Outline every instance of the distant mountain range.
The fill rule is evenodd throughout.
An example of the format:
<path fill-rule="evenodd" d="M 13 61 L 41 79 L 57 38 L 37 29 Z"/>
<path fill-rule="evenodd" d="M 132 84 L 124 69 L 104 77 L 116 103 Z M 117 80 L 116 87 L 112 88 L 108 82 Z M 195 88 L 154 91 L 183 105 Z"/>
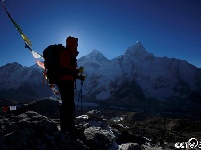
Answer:
<path fill-rule="evenodd" d="M 153 99 L 162 101 L 166 101 L 172 99 L 187 99 L 198 102 L 201 102 L 201 69 L 190 64 L 186 61 L 173 58 L 161 57 L 156 57 L 152 54 L 147 52 L 141 43 L 137 42 L 136 44 L 128 48 L 123 55 L 117 57 L 111 60 L 107 59 L 103 54 L 96 50 L 94 50 L 89 54 L 78 59 L 78 65 L 85 68 L 86 79 L 83 88 L 83 93 L 85 100 L 106 100 L 110 101 L 123 102 L 128 104 L 148 99 Z M 16 62 L 14 63 L 9 63 L 4 66 L 0 67 L 0 97 L 15 99 L 33 99 L 52 96 L 51 91 L 47 85 L 42 85 L 43 75 L 39 68 L 35 65 L 31 67 L 24 67 Z M 79 80 L 77 84 L 79 91 Z"/>
<path fill-rule="evenodd" d="M 16 100 L 25 101 L 35 100 L 35 99 L 49 96 L 51 92 L 50 88 L 46 85 L 43 85 L 43 76 L 41 71 L 37 65 L 35 65 L 31 67 L 24 67 L 15 61 L 14 63 L 9 63 L 4 66 L 0 67 L 0 98 L 12 99 Z"/>
<path fill-rule="evenodd" d="M 84 86 L 84 95 L 90 96 L 93 99 L 98 99 L 103 100 L 110 99 L 122 101 L 129 101 L 133 102 L 149 98 L 161 100 L 165 100 L 175 98 L 191 98 L 200 97 L 201 93 L 201 69 L 197 68 L 186 61 L 173 58 L 161 57 L 156 57 L 152 54 L 147 52 L 141 43 L 137 42 L 135 45 L 128 48 L 123 55 L 117 57 L 111 60 L 109 60 L 102 54 L 99 51 L 95 50 L 86 56 L 81 57 L 78 61 L 78 64 L 85 67 L 87 77 Z"/>

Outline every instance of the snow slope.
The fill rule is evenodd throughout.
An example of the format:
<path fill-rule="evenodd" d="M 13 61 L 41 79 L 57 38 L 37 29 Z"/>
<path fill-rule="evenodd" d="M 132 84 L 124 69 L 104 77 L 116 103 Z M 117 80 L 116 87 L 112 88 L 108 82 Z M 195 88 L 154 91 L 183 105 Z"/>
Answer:
<path fill-rule="evenodd" d="M 136 42 L 133 46 L 129 47 L 122 55 L 110 60 L 97 50 L 92 50 L 89 54 L 78 59 L 78 67 L 83 65 L 86 78 L 83 88 L 83 94 L 86 99 L 108 100 L 108 99 L 136 101 L 147 98 L 153 98 L 163 100 L 170 98 L 189 98 L 193 93 L 196 97 L 201 91 L 201 69 L 197 68 L 186 61 L 173 58 L 161 57 L 156 57 L 152 54 L 147 52 L 141 42 Z M 37 64 L 31 67 L 24 67 L 16 62 L 14 63 L 9 63 L 4 66 L 0 67 L 0 97 L 11 97 L 38 98 L 46 96 L 51 96 L 52 94 L 48 87 L 42 85 L 43 75 Z M 78 80 L 77 85 L 79 91 L 80 84 Z"/>

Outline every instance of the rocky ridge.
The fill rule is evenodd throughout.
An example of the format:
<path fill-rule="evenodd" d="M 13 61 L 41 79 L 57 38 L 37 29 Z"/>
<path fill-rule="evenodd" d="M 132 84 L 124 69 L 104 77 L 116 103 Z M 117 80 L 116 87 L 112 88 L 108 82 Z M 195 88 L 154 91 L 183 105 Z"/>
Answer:
<path fill-rule="evenodd" d="M 60 131 L 58 115 L 54 113 L 43 104 L 43 109 L 37 107 L 44 103 L 48 104 L 50 101 L 37 101 L 23 106 L 17 111 L 8 113 L 10 114 L 1 113 L 0 120 L 1 129 L 0 134 L 0 146 L 2 150 L 7 149 L 59 149 L 72 150 L 90 149 L 95 150 L 104 149 L 113 150 L 160 149 L 174 149 L 174 144 L 177 142 L 188 141 L 189 137 L 194 137 L 198 139 L 201 135 L 200 131 L 201 123 L 199 120 L 180 119 L 164 118 L 151 115 L 144 112 L 135 112 L 111 110 L 107 110 L 103 109 L 95 110 L 91 108 L 85 108 L 81 114 L 78 110 L 76 113 L 76 127 L 80 134 L 70 135 L 67 133 L 61 133 Z M 58 102 L 53 101 L 55 112 L 59 107 Z"/>

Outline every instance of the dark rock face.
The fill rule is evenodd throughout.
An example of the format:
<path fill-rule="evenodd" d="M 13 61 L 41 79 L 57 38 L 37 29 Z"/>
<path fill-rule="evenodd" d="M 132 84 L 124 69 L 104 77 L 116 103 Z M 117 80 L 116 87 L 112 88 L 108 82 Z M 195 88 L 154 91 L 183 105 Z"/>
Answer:
<path fill-rule="evenodd" d="M 20 110 L 6 114 L 7 113 L 0 113 L 0 150 L 8 150 L 12 149 L 19 150 L 25 149 L 44 150 L 54 149 L 63 150 L 83 150 L 87 149 L 92 150 L 127 150 L 150 149 L 175 149 L 174 143 L 179 142 L 187 142 L 192 137 L 199 139 L 201 132 L 200 133 L 201 124 L 200 120 L 190 120 L 169 118 L 153 116 L 144 112 L 135 112 L 99 109 L 100 110 L 92 110 L 92 108 L 85 108 L 81 115 L 77 113 L 77 117 L 75 118 L 76 128 L 76 132 L 72 134 L 60 132 L 58 114 L 51 111 L 58 108 L 57 102 L 51 103 L 49 101 L 43 100 L 45 101 L 32 103 L 25 105 Z M 46 102 L 53 108 L 47 108 Z"/>
<path fill-rule="evenodd" d="M 36 112 L 32 111 L 26 111 L 23 113 L 15 115 L 3 116 L 0 117 L 1 130 L 0 133 L 0 146 L 2 150 L 13 149 L 17 150 L 26 149 L 42 150 L 51 149 L 79 150 L 83 150 L 87 149 L 94 150 L 103 150 L 101 149 L 115 150 L 122 149 L 120 150 L 133 149 L 140 149 L 140 145 L 136 143 L 124 143 L 122 146 L 120 142 L 117 145 L 116 141 L 121 133 L 117 129 L 113 129 L 109 127 L 105 121 L 101 117 L 101 112 L 94 110 L 88 112 L 89 116 L 85 115 L 81 116 L 82 117 L 77 117 L 77 129 L 81 129 L 78 135 L 71 135 L 67 133 L 63 133 L 59 131 L 59 123 L 58 119 L 50 119 Z"/>
<path fill-rule="evenodd" d="M 25 113 L 18 116 L 13 116 L 9 118 L 10 119 L 6 118 L 0 120 L 2 129 L 0 134 L 1 136 L 0 141 L 0 146 L 2 150 L 5 149 L 58 149 L 72 149 L 72 148 L 77 150 L 80 149 L 87 149 L 87 148 L 81 141 L 72 139 L 66 134 L 59 132 L 56 122 L 48 118 L 37 113 L 32 111 L 29 111 Z"/>
<path fill-rule="evenodd" d="M 59 126 L 58 121 L 53 120 L 41 115 L 36 112 L 32 111 L 28 111 L 17 116 L 3 117 L 0 120 L 1 125 L 0 140 L 0 146 L 2 150 L 5 149 L 59 149 L 72 150 L 93 149 L 107 149 L 112 145 L 115 136 L 110 132 L 99 127 L 95 127 L 93 126 L 88 128 L 87 126 L 83 133 L 82 133 L 77 137 L 66 134 L 68 133 L 63 133 L 59 131 Z"/>
<path fill-rule="evenodd" d="M 140 144 L 132 143 L 125 143 L 127 144 L 122 144 L 119 148 L 119 150 L 140 150 L 141 149 L 139 145 Z"/>
<path fill-rule="evenodd" d="M 112 141 L 113 142 L 115 137 L 112 132 L 110 132 L 106 130 L 104 130 L 100 127 L 89 127 L 91 128 L 87 128 L 84 132 L 84 134 L 86 138 L 86 140 L 90 148 L 98 150 L 107 149 L 112 145 Z"/>

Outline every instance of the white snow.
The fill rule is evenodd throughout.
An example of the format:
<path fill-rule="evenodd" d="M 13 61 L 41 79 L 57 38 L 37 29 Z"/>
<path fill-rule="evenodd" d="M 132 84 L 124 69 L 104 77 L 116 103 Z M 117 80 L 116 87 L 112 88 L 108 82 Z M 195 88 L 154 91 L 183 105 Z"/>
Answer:
<path fill-rule="evenodd" d="M 83 66 L 86 77 L 83 88 L 83 95 L 86 96 L 95 95 L 96 99 L 104 100 L 110 98 L 112 92 L 119 89 L 125 81 L 134 81 L 140 86 L 144 93 L 146 97 L 153 98 L 157 98 L 162 99 L 173 96 L 188 96 L 184 93 L 183 95 L 181 92 L 185 85 L 190 90 L 194 90 L 198 84 L 198 81 L 201 77 L 201 70 L 192 65 L 185 61 L 173 58 L 161 57 L 156 57 L 152 54 L 147 52 L 143 46 L 141 42 L 137 41 L 134 45 L 128 48 L 125 53 L 111 60 L 107 59 L 104 55 L 97 50 L 94 50 L 87 55 L 82 57 L 78 59 L 78 67 Z M 40 70 L 37 65 L 30 67 L 24 67 L 17 63 L 9 63 L 4 66 L 0 67 L 0 89 L 15 89 L 19 87 L 22 83 L 27 82 L 31 83 L 32 82 L 42 83 L 43 77 L 42 73 L 38 74 Z M 81 88 L 79 82 L 77 82 L 77 89 Z"/>

